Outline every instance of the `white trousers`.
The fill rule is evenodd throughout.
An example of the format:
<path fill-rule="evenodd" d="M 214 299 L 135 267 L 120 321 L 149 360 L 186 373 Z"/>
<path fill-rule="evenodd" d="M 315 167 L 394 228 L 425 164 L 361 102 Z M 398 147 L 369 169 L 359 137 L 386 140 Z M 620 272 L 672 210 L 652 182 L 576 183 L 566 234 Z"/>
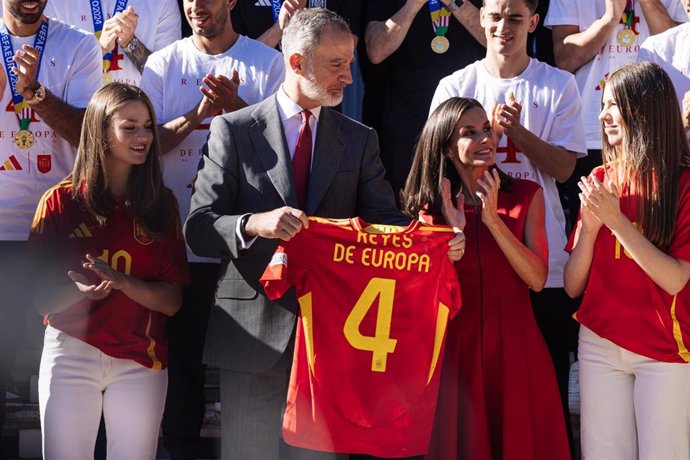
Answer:
<path fill-rule="evenodd" d="M 112 460 L 144 460 L 155 459 L 160 424 L 163 412 L 167 387 L 167 370 L 154 371 L 131 360 L 110 357 L 94 347 L 47 325 L 39 374 L 39 400 L 44 460 L 92 460 L 101 416 L 103 413 L 107 435 L 107 459 Z"/>
<path fill-rule="evenodd" d="M 631 352 L 616 345 L 581 325 L 580 329 L 578 354 L 580 374 L 582 460 L 690 460 L 690 364 L 660 362 Z"/>

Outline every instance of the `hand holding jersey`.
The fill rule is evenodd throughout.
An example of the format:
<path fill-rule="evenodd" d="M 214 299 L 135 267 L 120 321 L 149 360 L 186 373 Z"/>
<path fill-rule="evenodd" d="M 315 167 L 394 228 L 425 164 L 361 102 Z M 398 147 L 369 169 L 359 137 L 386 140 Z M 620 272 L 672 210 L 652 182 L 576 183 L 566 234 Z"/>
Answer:
<path fill-rule="evenodd" d="M 247 236 L 252 237 L 259 237 L 273 239 L 280 239 L 284 241 L 289 241 L 303 229 L 309 229 L 309 221 L 306 214 L 301 210 L 287 206 L 269 212 L 252 214 L 248 220 L 244 230 Z"/>
<path fill-rule="evenodd" d="M 450 248 L 448 254 L 451 261 L 455 262 L 461 259 L 464 254 L 466 239 L 463 231 L 466 224 L 466 219 L 464 211 L 464 195 L 459 193 L 454 204 L 451 196 L 451 185 L 448 179 L 444 178 L 442 182 L 441 196 L 442 200 L 442 205 L 441 209 L 446 223 L 452 227 L 456 234 L 454 238 L 449 241 Z"/>
<path fill-rule="evenodd" d="M 283 296 L 294 284 L 299 302 L 299 316 L 286 410 L 283 421 L 283 437 L 288 444 L 322 451 L 366 454 L 387 458 L 425 454 L 429 444 L 443 359 L 446 326 L 461 306 L 460 288 L 453 264 L 445 256 L 446 244 L 454 230 L 447 226 L 430 226 L 416 220 L 406 227 L 371 225 L 358 218 L 333 220 L 310 217 L 310 227 L 278 248 L 261 279 L 268 297 L 275 300 Z"/>

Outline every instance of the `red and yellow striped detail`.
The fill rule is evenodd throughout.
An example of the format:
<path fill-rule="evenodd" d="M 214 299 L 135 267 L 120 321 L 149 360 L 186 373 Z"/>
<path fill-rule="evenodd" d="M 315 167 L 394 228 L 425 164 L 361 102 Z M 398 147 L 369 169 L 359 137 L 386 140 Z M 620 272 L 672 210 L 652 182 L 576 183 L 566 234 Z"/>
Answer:
<path fill-rule="evenodd" d="M 41 198 L 37 207 L 31 227 L 31 233 L 44 234 L 44 224 L 47 211 L 47 201 L 56 189 L 68 187 L 72 185 L 71 181 L 63 181 L 52 187 L 45 192 Z"/>
<path fill-rule="evenodd" d="M 690 362 L 690 353 L 684 343 L 682 335 L 681 327 L 676 315 L 676 306 L 677 294 L 673 299 L 670 310 L 670 314 L 672 319 L 673 331 L 673 335 L 677 345 L 678 349 L 678 355 L 686 362 Z"/>
<path fill-rule="evenodd" d="M 150 335 L 150 332 L 152 324 L 152 313 L 153 312 L 149 311 L 148 316 L 148 322 L 146 328 L 145 334 L 147 339 L 149 340 L 149 344 L 147 348 L 147 356 L 151 359 L 152 363 L 151 369 L 155 370 L 162 370 L 162 362 L 158 358 L 155 352 L 155 348 L 157 344 L 156 340 Z"/>

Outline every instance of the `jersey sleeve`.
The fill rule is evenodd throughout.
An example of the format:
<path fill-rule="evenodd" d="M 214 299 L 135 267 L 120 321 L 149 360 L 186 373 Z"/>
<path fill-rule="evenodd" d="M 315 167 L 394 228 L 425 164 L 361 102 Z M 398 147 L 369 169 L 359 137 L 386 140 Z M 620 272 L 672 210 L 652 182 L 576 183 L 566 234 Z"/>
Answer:
<path fill-rule="evenodd" d="M 33 245 L 39 242 L 57 236 L 58 224 L 60 209 L 60 201 L 57 193 L 55 189 L 50 189 L 44 193 L 39 202 L 32 223 L 29 236 L 29 244 Z"/>
<path fill-rule="evenodd" d="M 678 209 L 678 214 L 675 226 L 675 230 L 668 254 L 673 257 L 690 263 L 690 171 L 684 171 L 682 175 L 681 184 L 679 188 Z"/>
<path fill-rule="evenodd" d="M 181 38 L 181 18 L 179 8 L 177 4 L 174 0 L 162 0 L 159 15 L 156 26 L 155 41 L 152 51 L 157 51 L 167 46 Z"/>
<path fill-rule="evenodd" d="M 60 234 L 60 223 L 64 205 L 60 192 L 55 187 L 45 192 L 40 200 L 36 210 L 34 219 L 32 223 L 27 246 L 28 261 L 30 273 L 34 274 L 35 279 L 40 279 L 42 288 L 58 286 L 66 281 L 66 258 L 60 249 L 64 249 L 63 239 L 69 236 Z"/>
<path fill-rule="evenodd" d="M 68 103 L 78 108 L 85 108 L 92 96 L 102 86 L 102 74 L 103 70 L 101 46 L 93 34 L 84 34 L 77 48 L 72 55 L 73 59 L 71 64 L 72 74 L 69 78 L 65 91 L 64 100 Z"/>
<path fill-rule="evenodd" d="M 288 280 L 288 255 L 285 246 L 288 244 L 278 246 L 275 252 L 260 279 L 260 280 L 269 299 L 275 300 L 283 296 L 288 289 L 290 288 L 291 284 Z"/>

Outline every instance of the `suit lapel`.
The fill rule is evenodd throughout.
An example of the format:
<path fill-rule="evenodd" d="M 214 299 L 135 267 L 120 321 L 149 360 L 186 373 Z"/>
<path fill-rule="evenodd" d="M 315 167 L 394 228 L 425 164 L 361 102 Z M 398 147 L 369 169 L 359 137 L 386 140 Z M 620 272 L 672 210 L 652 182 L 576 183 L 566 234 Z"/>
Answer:
<path fill-rule="evenodd" d="M 249 129 L 249 134 L 256 152 L 264 167 L 269 178 L 286 205 L 297 207 L 297 199 L 292 178 L 293 174 L 291 162 L 275 97 L 275 96 L 258 105 L 252 115 L 256 121 Z"/>
<path fill-rule="evenodd" d="M 318 124 L 317 133 L 312 165 L 309 180 L 306 212 L 310 215 L 315 212 L 328 189 L 339 167 L 346 143 L 345 135 L 341 129 L 341 122 L 332 115 L 331 109 L 323 107 Z"/>

